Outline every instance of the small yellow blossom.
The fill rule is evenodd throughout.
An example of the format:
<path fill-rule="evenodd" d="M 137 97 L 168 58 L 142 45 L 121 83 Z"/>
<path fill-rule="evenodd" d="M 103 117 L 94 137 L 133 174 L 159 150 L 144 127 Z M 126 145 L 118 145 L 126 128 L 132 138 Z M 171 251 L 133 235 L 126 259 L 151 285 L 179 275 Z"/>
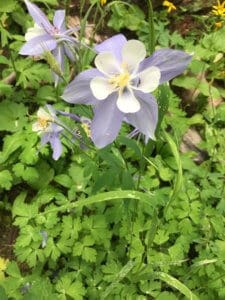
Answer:
<path fill-rule="evenodd" d="M 0 280 L 3 280 L 4 278 L 4 272 L 6 268 L 8 263 L 8 259 L 3 259 L 5 258 L 0 257 Z"/>
<path fill-rule="evenodd" d="M 107 2 L 107 0 L 100 0 L 100 3 L 102 6 L 106 4 Z"/>
<path fill-rule="evenodd" d="M 223 17 L 225 17 L 225 2 L 224 0 L 221 4 L 220 1 L 221 0 L 218 0 L 217 3 L 217 5 L 212 6 L 213 10 L 212 8 L 212 13 L 215 15 Z"/>
<path fill-rule="evenodd" d="M 172 2 L 168 1 L 164 1 L 163 4 L 163 6 L 167 7 L 167 11 L 169 14 L 172 10 L 176 10 L 176 7 Z"/>
<path fill-rule="evenodd" d="M 215 23 L 215 27 L 219 29 L 220 28 L 223 26 L 223 23 L 224 22 L 220 21 Z"/>

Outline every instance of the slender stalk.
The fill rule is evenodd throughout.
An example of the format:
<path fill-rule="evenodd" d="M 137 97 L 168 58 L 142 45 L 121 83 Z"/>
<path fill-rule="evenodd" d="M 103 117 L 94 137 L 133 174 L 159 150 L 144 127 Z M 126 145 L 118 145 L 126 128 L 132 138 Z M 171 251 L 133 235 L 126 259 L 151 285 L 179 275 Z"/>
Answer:
<path fill-rule="evenodd" d="M 139 170 L 137 183 L 136 190 L 139 190 L 140 185 L 141 177 L 144 171 L 145 167 L 145 158 L 144 160 L 145 149 L 146 145 L 144 144 L 142 148 L 142 152 L 140 161 L 139 166 Z"/>
<path fill-rule="evenodd" d="M 70 4 L 71 0 L 66 0 L 65 11 L 66 9 L 66 16 L 70 15 L 69 14 Z"/>
<path fill-rule="evenodd" d="M 154 52 L 155 48 L 155 37 L 154 24 L 154 20 L 153 18 L 154 16 L 152 2 L 153 1 L 149 0 L 147 1 L 148 5 L 148 16 L 149 30 L 150 34 L 149 41 L 149 51 L 151 55 Z"/>

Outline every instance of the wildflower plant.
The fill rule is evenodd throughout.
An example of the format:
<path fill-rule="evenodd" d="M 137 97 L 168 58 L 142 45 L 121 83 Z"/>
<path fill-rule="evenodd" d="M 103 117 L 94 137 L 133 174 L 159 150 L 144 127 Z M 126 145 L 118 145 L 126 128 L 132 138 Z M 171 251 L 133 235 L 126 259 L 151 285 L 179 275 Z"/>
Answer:
<path fill-rule="evenodd" d="M 225 112 L 224 101 L 224 27 L 210 34 L 196 34 L 196 41 L 191 41 L 195 33 L 187 33 L 188 38 L 181 36 L 178 32 L 168 33 L 168 16 L 160 5 L 154 17 L 152 3 L 148 0 L 148 17 L 138 1 L 89 1 L 66 1 L 66 7 L 62 7 L 64 1 L 50 0 L 37 2 L 46 4 L 46 9 L 52 5 L 60 4 L 60 10 L 56 10 L 52 22 L 37 5 L 27 0 L 22 7 L 19 0 L 11 0 L 0 6 L 0 30 L 4 45 L 0 53 L 1 73 L 5 79 L 0 82 L 0 204 L 0 230 L 7 233 L 0 236 L 0 298 L 1 299 L 139 299 L 225 299 L 225 294 L 223 273 L 225 268 L 224 257 L 225 242 L 224 165 Z M 81 11 L 80 36 L 75 36 L 79 27 L 67 29 L 66 15 L 73 17 L 77 2 Z M 95 33 L 109 12 L 113 15 L 108 24 L 117 33 L 99 36 Z M 85 38 L 90 40 L 84 51 L 78 51 L 89 19 L 96 25 L 93 32 Z M 169 12 L 174 11 L 173 21 L 178 19 L 173 2 L 161 1 Z M 24 38 L 21 34 L 30 15 L 36 24 L 27 30 Z M 50 68 L 45 61 L 29 58 L 24 59 L 21 54 L 51 61 Z M 198 128 L 198 142 L 190 135 Z M 50 69 L 54 72 L 55 87 L 51 81 Z M 130 40 L 124 34 L 123 28 L 129 30 Z M 13 34 L 5 35 L 9 27 Z M 218 2 L 221 11 L 224 3 Z M 181 11 L 184 16 L 188 8 Z"/>
<path fill-rule="evenodd" d="M 167 12 L 170 13 L 174 10 L 178 9 L 176 7 L 172 2 L 168 1 L 163 1 L 163 6 L 166 7 L 167 7 Z"/>
<path fill-rule="evenodd" d="M 61 71 L 64 72 L 64 57 L 67 56 L 71 61 L 75 61 L 75 55 L 76 49 L 79 43 L 77 39 L 71 35 L 75 30 L 76 32 L 78 28 L 66 29 L 65 22 L 65 10 L 57 10 L 54 15 L 53 20 L 53 26 L 49 21 L 43 12 L 34 4 L 27 0 L 24 1 L 26 5 L 29 13 L 32 17 L 35 23 L 34 27 L 28 28 L 25 37 L 26 43 L 22 47 L 19 52 L 21 55 L 38 56 L 42 55 L 47 52 L 50 51 L 53 55 L 55 59 L 58 63 Z M 56 85 L 58 84 L 59 78 L 58 74 L 54 73 L 54 80 Z"/>
<path fill-rule="evenodd" d="M 49 105 L 47 105 L 48 112 L 42 108 L 40 108 L 37 112 L 37 121 L 32 125 L 32 129 L 33 131 L 38 133 L 41 137 L 41 145 L 43 146 L 49 142 L 51 146 L 53 151 L 53 159 L 57 160 L 61 155 L 62 153 L 62 144 L 60 139 L 60 135 L 64 128 L 57 124 L 58 120 L 55 110 Z"/>
<path fill-rule="evenodd" d="M 187 65 L 191 61 L 191 56 L 182 51 L 166 49 L 157 50 L 151 57 L 146 58 L 146 50 L 144 44 L 137 40 L 127 40 L 123 35 L 119 34 L 94 47 L 99 54 L 95 57 L 95 68 L 85 71 L 79 74 L 66 88 L 62 96 L 64 100 L 71 103 L 90 104 L 94 107 L 94 116 L 91 126 L 91 137 L 96 146 L 102 148 L 115 140 L 117 136 L 123 121 L 129 123 L 145 135 L 146 139 L 155 139 L 155 131 L 158 119 L 158 110 L 157 103 L 154 97 L 151 93 L 162 83 L 169 80 L 183 72 Z"/>
<path fill-rule="evenodd" d="M 217 3 L 217 5 L 213 5 L 212 8 L 212 13 L 217 16 L 221 17 L 225 17 L 225 2 L 224 0 L 221 4 L 220 0 L 218 0 Z"/>

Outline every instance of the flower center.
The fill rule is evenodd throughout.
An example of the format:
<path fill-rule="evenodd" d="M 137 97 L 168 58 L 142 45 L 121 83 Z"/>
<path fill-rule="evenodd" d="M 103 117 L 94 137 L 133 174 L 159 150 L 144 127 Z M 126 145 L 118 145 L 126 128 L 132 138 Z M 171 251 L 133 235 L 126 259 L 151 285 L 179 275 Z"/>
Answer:
<path fill-rule="evenodd" d="M 122 88 L 122 89 L 126 86 L 127 86 L 130 80 L 130 75 L 128 71 L 124 71 L 124 72 L 111 78 L 109 81 L 109 82 L 117 87 Z"/>
<path fill-rule="evenodd" d="M 55 38 L 57 38 L 60 34 L 60 30 L 54 26 L 55 27 L 51 30 L 50 34 Z"/>
<path fill-rule="evenodd" d="M 43 131 L 46 130 L 49 125 L 49 124 L 52 120 L 50 118 L 46 119 L 48 118 L 43 118 L 39 117 L 37 121 L 38 125 Z"/>

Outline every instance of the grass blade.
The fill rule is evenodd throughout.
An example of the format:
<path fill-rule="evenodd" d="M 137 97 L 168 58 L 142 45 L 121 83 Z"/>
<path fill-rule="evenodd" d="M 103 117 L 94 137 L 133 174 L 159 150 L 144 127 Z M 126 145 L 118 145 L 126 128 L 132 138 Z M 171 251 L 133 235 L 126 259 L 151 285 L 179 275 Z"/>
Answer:
<path fill-rule="evenodd" d="M 117 275 L 115 280 L 108 286 L 102 295 L 101 299 L 105 299 L 113 290 L 119 282 L 125 278 L 127 274 L 131 271 L 135 264 L 136 263 L 132 260 L 130 260 L 120 271 Z"/>
<path fill-rule="evenodd" d="M 176 199 L 182 187 L 183 182 L 183 178 L 182 165 L 179 152 L 177 146 L 173 140 L 168 133 L 164 132 L 164 136 L 170 147 L 172 153 L 175 159 L 175 161 L 177 165 L 178 170 L 174 186 L 173 191 L 167 204 L 165 208 L 165 214 L 167 213 L 168 209 L 173 201 L 175 199 Z"/>
<path fill-rule="evenodd" d="M 181 292 L 184 295 L 189 299 L 192 300 L 199 300 L 199 299 L 196 295 L 192 293 L 190 289 L 178 280 L 175 278 L 166 273 L 162 272 L 157 272 L 157 277 L 168 284 L 169 285 L 174 288 Z"/>
<path fill-rule="evenodd" d="M 38 214 L 41 215 L 54 212 L 60 212 L 68 210 L 75 208 L 80 208 L 84 206 L 88 206 L 92 204 L 108 201 L 120 199 L 135 199 L 141 202 L 149 205 L 150 209 L 152 208 L 151 201 L 151 200 L 153 196 L 149 194 L 131 190 L 117 190 L 119 191 L 115 191 L 107 192 L 103 193 L 88 197 L 89 198 L 78 200 L 78 201 L 63 205 L 59 207 L 47 210 L 42 213 Z"/>

